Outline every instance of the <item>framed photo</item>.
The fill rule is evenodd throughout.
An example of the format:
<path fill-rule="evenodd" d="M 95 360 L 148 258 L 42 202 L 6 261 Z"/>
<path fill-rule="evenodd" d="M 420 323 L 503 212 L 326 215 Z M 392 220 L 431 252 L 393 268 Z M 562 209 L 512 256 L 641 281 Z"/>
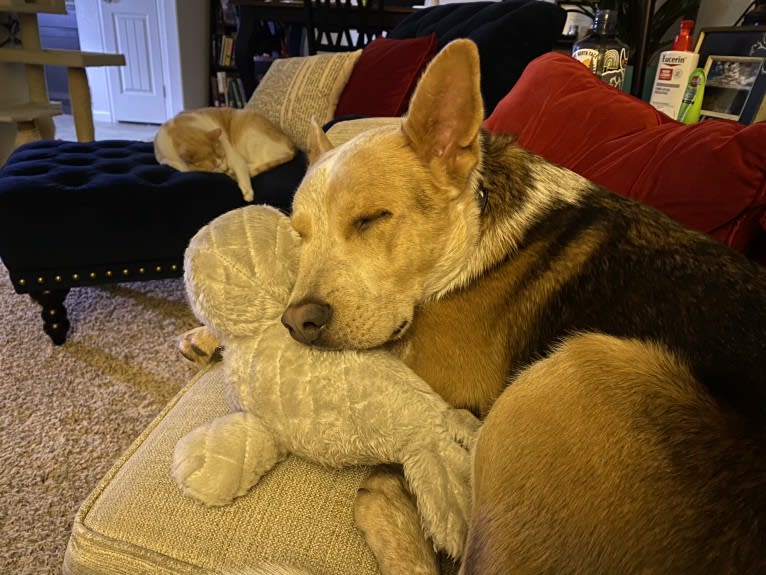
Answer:
<path fill-rule="evenodd" d="M 712 118 L 723 118 L 749 124 L 766 119 L 766 27 L 722 27 L 702 29 L 695 50 L 700 55 L 699 64 L 705 71 L 707 79 L 702 105 L 701 119 Z"/>

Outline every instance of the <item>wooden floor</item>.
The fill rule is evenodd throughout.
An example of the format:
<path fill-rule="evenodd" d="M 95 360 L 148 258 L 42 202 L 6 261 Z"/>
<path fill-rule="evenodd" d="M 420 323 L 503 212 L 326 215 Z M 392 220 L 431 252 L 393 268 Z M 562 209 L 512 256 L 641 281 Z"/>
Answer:
<path fill-rule="evenodd" d="M 152 141 L 159 127 L 158 125 L 150 124 L 141 124 L 121 122 L 111 123 L 98 121 L 94 121 L 95 131 L 95 140 L 100 140 L 121 139 L 125 140 Z M 56 125 L 56 139 L 71 141 L 77 141 L 72 115 L 59 115 L 54 117 L 54 122 Z"/>

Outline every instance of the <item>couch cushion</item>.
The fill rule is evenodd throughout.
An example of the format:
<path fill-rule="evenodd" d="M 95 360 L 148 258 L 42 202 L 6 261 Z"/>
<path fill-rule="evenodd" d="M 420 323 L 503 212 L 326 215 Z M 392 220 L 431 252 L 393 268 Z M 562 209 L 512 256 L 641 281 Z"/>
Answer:
<path fill-rule="evenodd" d="M 321 125 L 332 119 L 341 94 L 348 81 L 355 64 L 362 53 L 361 49 L 356 51 L 279 59 L 275 60 L 257 87 L 247 105 L 253 108 L 280 127 L 301 150 L 307 151 L 312 116 Z"/>
<path fill-rule="evenodd" d="M 448 4 L 426 8 L 409 16 L 388 34 L 389 38 L 419 37 L 435 33 L 437 37 L 437 51 L 456 38 L 469 38 L 475 42 L 480 53 L 481 79 L 481 89 L 487 116 L 492 111 L 497 103 L 513 86 L 529 61 L 542 54 L 550 51 L 561 34 L 567 13 L 556 4 L 537 0 L 506 0 L 502 2 L 473 2 Z"/>
<path fill-rule="evenodd" d="M 326 125 L 324 128 L 329 139 L 333 146 L 338 146 L 350 140 L 360 134 L 366 131 L 385 127 L 400 126 L 402 120 L 398 117 L 361 117 L 357 118 L 346 117 L 334 122 L 330 125 Z"/>
<path fill-rule="evenodd" d="M 436 38 L 435 33 L 418 38 L 411 38 L 398 40 L 381 37 L 374 40 L 364 48 L 340 97 L 335 113 L 336 117 L 350 115 L 383 116 L 400 116 L 406 111 L 410 96 L 423 70 L 436 51 Z"/>
<path fill-rule="evenodd" d="M 754 251 L 756 243 L 761 244 L 766 195 L 766 122 L 748 126 L 723 120 L 711 120 L 687 126 L 656 111 L 650 104 L 615 89 L 598 80 L 580 63 L 566 55 L 551 52 L 531 62 L 514 88 L 499 104 L 485 124 L 488 130 L 516 134 L 521 145 L 618 193 L 657 208 L 689 227 L 705 232 L 752 257 L 761 258 Z"/>

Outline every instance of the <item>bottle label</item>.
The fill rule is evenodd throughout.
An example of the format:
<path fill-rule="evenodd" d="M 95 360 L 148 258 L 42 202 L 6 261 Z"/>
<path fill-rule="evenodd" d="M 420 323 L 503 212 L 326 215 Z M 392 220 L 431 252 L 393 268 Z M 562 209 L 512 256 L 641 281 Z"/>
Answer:
<path fill-rule="evenodd" d="M 608 48 L 604 49 L 584 48 L 578 48 L 572 53 L 573 57 L 587 66 L 593 73 L 611 86 L 621 89 L 624 81 L 625 71 L 627 64 L 627 50 L 624 48 Z"/>
<path fill-rule="evenodd" d="M 599 50 L 590 48 L 579 48 L 572 53 L 573 57 L 581 62 L 592 71 L 590 72 L 596 73 L 601 66 L 601 54 Z"/>
<path fill-rule="evenodd" d="M 603 69 L 601 75 L 603 81 L 621 90 L 624 81 L 625 71 L 627 63 L 627 51 L 624 49 L 609 49 L 605 51 Z"/>
<path fill-rule="evenodd" d="M 685 65 L 694 57 L 693 53 L 683 53 L 663 52 L 660 56 L 659 65 L 663 65 L 673 67 L 681 65 Z"/>

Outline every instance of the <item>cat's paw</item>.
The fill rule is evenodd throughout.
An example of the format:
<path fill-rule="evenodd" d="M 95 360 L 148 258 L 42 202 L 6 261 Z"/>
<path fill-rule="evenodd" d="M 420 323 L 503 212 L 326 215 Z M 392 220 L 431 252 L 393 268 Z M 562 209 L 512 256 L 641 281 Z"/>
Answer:
<path fill-rule="evenodd" d="M 214 334 L 206 326 L 201 326 L 183 333 L 177 340 L 177 346 L 181 354 L 187 359 L 198 366 L 202 367 L 221 360 L 222 346 Z"/>
<path fill-rule="evenodd" d="M 242 192 L 244 200 L 251 203 L 254 199 L 254 191 L 252 187 L 248 182 L 247 186 L 242 183 L 240 184 L 240 188 Z"/>

